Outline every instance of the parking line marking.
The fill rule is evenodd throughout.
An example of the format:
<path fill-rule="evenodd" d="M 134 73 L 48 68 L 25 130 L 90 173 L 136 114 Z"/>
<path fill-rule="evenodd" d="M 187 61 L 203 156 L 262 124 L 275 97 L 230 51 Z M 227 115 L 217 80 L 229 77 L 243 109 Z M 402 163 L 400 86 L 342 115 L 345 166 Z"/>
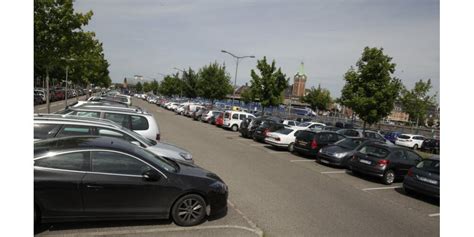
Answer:
<path fill-rule="evenodd" d="M 38 110 L 42 110 L 47 108 L 46 107 L 39 107 Z"/>
<path fill-rule="evenodd" d="M 305 160 L 300 159 L 296 160 L 290 160 L 290 162 L 316 162 L 313 160 Z"/>
<path fill-rule="evenodd" d="M 323 171 L 325 172 L 321 172 L 321 174 L 339 174 L 346 173 L 346 171 Z"/>
<path fill-rule="evenodd" d="M 403 186 L 391 186 L 387 187 L 380 187 L 370 188 L 366 188 L 362 189 L 363 191 L 378 190 L 393 189 L 400 188 Z"/>
<path fill-rule="evenodd" d="M 435 214 L 430 214 L 427 216 L 432 217 L 436 217 L 440 216 L 440 213 L 433 213 Z"/>

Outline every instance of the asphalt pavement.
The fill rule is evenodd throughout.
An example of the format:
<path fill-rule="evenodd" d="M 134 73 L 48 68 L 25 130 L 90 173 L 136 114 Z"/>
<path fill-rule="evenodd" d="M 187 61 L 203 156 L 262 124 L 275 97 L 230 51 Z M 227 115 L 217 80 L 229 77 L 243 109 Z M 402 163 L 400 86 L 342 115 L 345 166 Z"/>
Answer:
<path fill-rule="evenodd" d="M 401 188 L 401 182 L 387 186 L 370 177 L 358 177 L 344 170 L 325 166 L 310 159 L 272 148 L 265 144 L 241 137 L 236 133 L 219 128 L 178 115 L 152 104 L 133 98 L 133 104 L 140 106 L 153 113 L 159 125 L 162 140 L 183 147 L 192 153 L 196 164 L 217 174 L 229 185 L 229 211 L 226 216 L 191 228 L 178 227 L 168 222 L 133 221 L 117 222 L 56 224 L 39 231 L 39 235 L 75 235 L 152 236 L 158 235 L 165 236 L 253 236 L 257 235 L 274 236 L 439 236 L 439 202 L 422 196 L 407 196 Z M 54 110 L 59 110 L 65 106 L 56 106 Z M 37 105 L 35 111 L 42 112 Z"/>

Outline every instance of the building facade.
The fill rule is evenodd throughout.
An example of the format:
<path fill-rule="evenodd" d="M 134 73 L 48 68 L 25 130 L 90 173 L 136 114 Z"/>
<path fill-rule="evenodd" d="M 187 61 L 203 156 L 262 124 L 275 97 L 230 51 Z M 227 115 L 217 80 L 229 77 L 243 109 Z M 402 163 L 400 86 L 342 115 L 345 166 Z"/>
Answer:
<path fill-rule="evenodd" d="M 295 74 L 294 78 L 294 82 L 292 86 L 292 97 L 301 97 L 305 95 L 305 86 L 307 79 L 307 77 L 305 73 L 304 72 L 304 64 L 302 61 L 300 68 L 300 70 Z"/>

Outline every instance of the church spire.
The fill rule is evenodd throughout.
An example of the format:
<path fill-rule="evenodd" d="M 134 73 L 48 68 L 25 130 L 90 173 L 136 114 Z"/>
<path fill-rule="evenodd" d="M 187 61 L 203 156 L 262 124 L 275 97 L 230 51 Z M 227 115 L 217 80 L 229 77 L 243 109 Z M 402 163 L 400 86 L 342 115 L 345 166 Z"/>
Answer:
<path fill-rule="evenodd" d="M 304 62 L 301 62 L 300 68 L 298 72 L 299 75 L 305 75 L 304 70 Z"/>

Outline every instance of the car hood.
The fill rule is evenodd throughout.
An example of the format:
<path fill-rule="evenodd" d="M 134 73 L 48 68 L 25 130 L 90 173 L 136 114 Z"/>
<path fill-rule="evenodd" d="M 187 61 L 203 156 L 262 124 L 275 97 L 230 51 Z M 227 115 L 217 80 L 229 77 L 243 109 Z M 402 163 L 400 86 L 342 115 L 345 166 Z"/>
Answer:
<path fill-rule="evenodd" d="M 324 148 L 323 149 L 324 153 L 329 154 L 333 154 L 345 152 L 352 152 L 354 151 L 340 146 L 334 145 L 329 145 Z"/>
<path fill-rule="evenodd" d="M 192 158 L 192 157 L 191 153 L 184 149 L 171 144 L 161 142 L 157 142 L 157 144 L 152 146 L 149 146 L 147 149 L 160 156 L 162 156 L 177 160 L 185 160 L 183 156 L 187 155 L 188 156 Z M 186 160 L 186 161 L 190 161 L 188 160 Z"/>
<path fill-rule="evenodd" d="M 200 178 L 211 179 L 223 182 L 221 178 L 214 173 L 213 173 L 194 164 L 186 162 L 180 161 L 175 161 L 179 164 L 180 168 L 179 172 L 182 176 L 183 175 L 196 178 Z"/>

